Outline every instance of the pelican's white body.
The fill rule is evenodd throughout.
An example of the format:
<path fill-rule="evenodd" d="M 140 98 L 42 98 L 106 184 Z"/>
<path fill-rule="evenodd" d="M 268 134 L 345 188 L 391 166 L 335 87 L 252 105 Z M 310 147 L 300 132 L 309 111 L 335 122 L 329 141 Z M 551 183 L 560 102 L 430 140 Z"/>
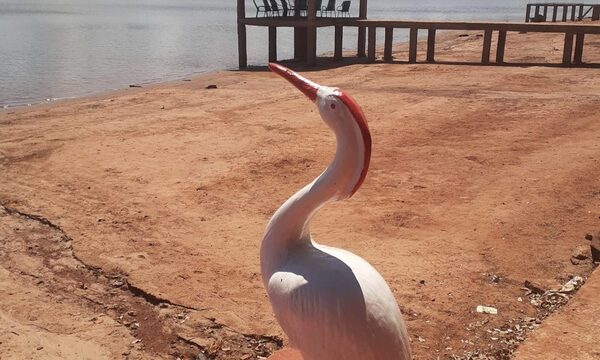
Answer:
<path fill-rule="evenodd" d="M 319 87 L 316 103 L 322 117 L 335 133 L 337 140 L 336 156 L 325 172 L 286 201 L 276 212 L 267 227 L 261 247 L 261 269 L 264 282 L 277 320 L 289 338 L 291 345 L 301 352 L 305 360 L 407 360 L 411 358 L 408 337 L 399 308 L 391 291 L 383 278 L 371 265 L 361 258 L 347 251 L 318 244 L 313 241 L 309 229 L 310 220 L 319 208 L 329 201 L 344 199 L 351 196 L 361 175 L 366 156 L 364 139 L 352 113 L 337 96 L 338 89 Z"/>

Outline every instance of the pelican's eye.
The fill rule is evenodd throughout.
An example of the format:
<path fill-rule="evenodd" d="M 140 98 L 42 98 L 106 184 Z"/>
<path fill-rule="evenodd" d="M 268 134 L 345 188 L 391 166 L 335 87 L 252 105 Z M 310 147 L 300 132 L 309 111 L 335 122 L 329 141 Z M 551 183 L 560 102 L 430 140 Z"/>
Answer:
<path fill-rule="evenodd" d="M 331 109 L 335 109 L 336 107 L 337 106 L 333 103 L 331 103 L 330 106 Z"/>

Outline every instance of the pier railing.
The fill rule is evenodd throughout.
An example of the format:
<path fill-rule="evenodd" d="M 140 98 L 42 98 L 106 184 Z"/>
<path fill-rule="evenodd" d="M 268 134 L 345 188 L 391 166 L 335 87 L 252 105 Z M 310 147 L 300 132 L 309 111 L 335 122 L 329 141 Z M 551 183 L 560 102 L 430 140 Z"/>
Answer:
<path fill-rule="evenodd" d="M 551 22 L 583 21 L 586 17 L 594 21 L 600 20 L 600 4 L 567 3 L 532 3 L 527 5 L 526 9 L 525 22 L 548 22 L 550 14 L 551 16 Z"/>
<path fill-rule="evenodd" d="M 580 23 L 575 24 L 527 23 L 460 22 L 424 21 L 367 20 L 355 20 L 354 25 L 368 28 L 368 47 L 367 56 L 368 62 L 376 62 L 376 32 L 378 28 L 385 28 L 384 61 L 392 61 L 392 42 L 394 29 L 410 29 L 408 63 L 417 63 L 418 30 L 427 30 L 428 34 L 427 45 L 427 62 L 435 62 L 435 43 L 436 31 L 441 30 L 484 31 L 481 61 L 482 64 L 490 64 L 492 37 L 494 32 L 498 32 L 498 37 L 495 64 L 504 64 L 507 32 L 550 33 L 564 33 L 565 35 L 562 64 L 566 66 L 579 65 L 583 64 L 584 41 L 586 34 L 600 34 L 600 25 L 587 25 Z M 341 58 L 341 44 L 335 44 L 335 58 Z"/>

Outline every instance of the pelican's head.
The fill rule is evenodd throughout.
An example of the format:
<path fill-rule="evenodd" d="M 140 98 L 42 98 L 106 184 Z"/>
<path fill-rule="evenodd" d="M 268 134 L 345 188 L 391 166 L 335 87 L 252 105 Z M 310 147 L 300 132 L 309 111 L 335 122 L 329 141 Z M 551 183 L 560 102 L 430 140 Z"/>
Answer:
<path fill-rule="evenodd" d="M 355 183 L 349 192 L 343 197 L 350 197 L 358 190 L 365 178 L 368 170 L 371 152 L 371 138 L 367 122 L 362 110 L 356 101 L 349 95 L 345 92 L 337 88 L 322 86 L 311 81 L 291 70 L 278 64 L 270 63 L 269 66 L 270 70 L 278 74 L 290 82 L 316 104 L 322 118 L 328 126 L 332 128 L 338 138 L 338 145 L 341 144 L 354 144 L 361 149 L 361 166 Z M 350 149 L 341 149 L 341 151 L 350 151 Z"/>

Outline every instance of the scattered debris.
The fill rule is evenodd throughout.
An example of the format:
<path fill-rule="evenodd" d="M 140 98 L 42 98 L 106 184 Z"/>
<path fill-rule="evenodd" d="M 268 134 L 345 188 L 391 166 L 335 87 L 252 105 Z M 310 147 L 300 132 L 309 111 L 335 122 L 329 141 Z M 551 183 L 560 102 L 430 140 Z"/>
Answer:
<path fill-rule="evenodd" d="M 466 351 L 461 355 L 453 354 L 448 356 L 450 360 L 508 360 L 512 358 L 516 349 L 526 338 L 530 332 L 540 326 L 543 320 L 559 308 L 567 303 L 569 300 L 584 283 L 585 279 L 580 276 L 574 276 L 557 290 L 545 290 L 542 286 L 530 281 L 525 281 L 523 289 L 526 295 L 517 299 L 524 302 L 524 296 L 528 299 L 530 304 L 536 308 L 536 313 L 535 317 L 524 316 L 524 317 L 510 320 L 502 326 L 486 329 L 489 339 L 497 343 L 497 347 L 493 346 L 486 350 Z M 473 322 L 466 327 L 468 331 L 483 327 L 487 324 L 493 324 L 489 320 Z M 477 306 L 477 312 L 483 313 L 486 306 Z M 473 344 L 468 340 L 462 340 L 463 344 Z"/>
<path fill-rule="evenodd" d="M 211 85 L 207 85 L 206 88 L 207 89 L 217 89 L 217 85 L 213 84 L 209 84 Z"/>
<path fill-rule="evenodd" d="M 130 84 L 129 87 L 132 88 L 140 88 L 143 86 L 135 84 Z"/>
<path fill-rule="evenodd" d="M 477 313 L 481 313 L 488 314 L 496 315 L 498 314 L 498 310 L 496 308 L 487 306 L 479 305 L 478 305 L 476 309 Z"/>

